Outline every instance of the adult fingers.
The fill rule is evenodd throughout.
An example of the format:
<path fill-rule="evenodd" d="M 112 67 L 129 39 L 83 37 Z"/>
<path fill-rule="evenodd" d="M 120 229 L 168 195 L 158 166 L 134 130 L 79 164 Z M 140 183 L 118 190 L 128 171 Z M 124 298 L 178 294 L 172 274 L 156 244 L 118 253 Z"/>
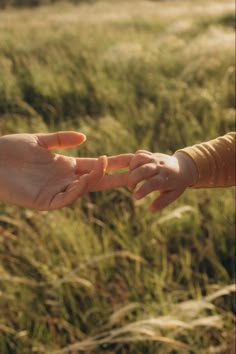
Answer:
<path fill-rule="evenodd" d="M 172 190 L 172 191 L 161 192 L 158 198 L 156 198 L 150 207 L 150 211 L 153 213 L 166 207 L 177 199 L 183 192 L 182 190 L 180 191 L 176 190 Z"/>
<path fill-rule="evenodd" d="M 104 175 L 106 168 L 107 164 L 107 160 L 106 156 L 101 156 L 98 160 L 94 170 L 92 170 L 90 174 L 85 174 L 79 179 L 74 181 L 69 185 L 65 191 L 57 194 L 53 199 L 50 204 L 48 209 L 52 210 L 53 209 L 58 209 L 66 206 L 70 204 L 87 192 L 91 189 L 94 188 Z"/>
<path fill-rule="evenodd" d="M 130 190 L 133 190 L 136 186 L 137 184 L 146 179 L 148 179 L 159 173 L 159 168 L 156 167 L 155 164 L 151 163 L 148 163 L 143 165 L 131 171 L 129 175 L 128 182 L 128 186 Z"/>
<path fill-rule="evenodd" d="M 109 175 L 105 175 L 97 184 L 90 189 L 91 192 L 98 191 L 114 189 L 122 187 L 127 186 L 127 182 L 129 174 L 129 172 L 125 172 L 121 173 L 118 173 Z"/>
<path fill-rule="evenodd" d="M 80 174 L 87 173 L 91 172 L 96 166 L 98 161 L 98 158 L 76 158 L 75 161 L 76 161 L 75 172 L 76 173 Z"/>
<path fill-rule="evenodd" d="M 96 185 L 97 185 L 104 175 L 106 171 L 107 165 L 107 158 L 106 156 L 102 156 L 100 157 L 99 157 L 96 164 L 95 165 L 94 169 L 89 173 L 88 190 L 94 189 Z"/>
<path fill-rule="evenodd" d="M 49 205 L 48 210 L 60 209 L 72 203 L 85 193 L 87 192 L 88 186 L 89 176 L 87 175 L 83 175 L 83 176 L 69 185 L 67 189 L 63 192 L 58 193 L 52 200 Z"/>
<path fill-rule="evenodd" d="M 127 167 L 129 166 L 130 162 L 134 155 L 130 153 L 126 154 L 124 154 L 115 156 L 111 156 L 107 158 L 108 163 L 107 166 L 106 170 L 107 172 Z M 98 158 L 77 158 L 76 161 L 76 170 L 80 173 L 87 173 L 91 171 L 95 166 L 98 160 Z"/>
<path fill-rule="evenodd" d="M 49 150 L 55 148 L 67 148 L 74 147 L 80 145 L 86 140 L 86 136 L 84 134 L 72 131 L 61 131 L 59 132 L 43 134 L 36 134 L 39 144 L 40 145 Z"/>
<path fill-rule="evenodd" d="M 117 170 L 117 169 L 129 167 L 131 161 L 134 156 L 134 154 L 130 153 L 126 153 L 128 154 L 122 154 L 114 156 L 112 156 L 108 157 L 108 164 L 107 171 L 110 171 Z"/>

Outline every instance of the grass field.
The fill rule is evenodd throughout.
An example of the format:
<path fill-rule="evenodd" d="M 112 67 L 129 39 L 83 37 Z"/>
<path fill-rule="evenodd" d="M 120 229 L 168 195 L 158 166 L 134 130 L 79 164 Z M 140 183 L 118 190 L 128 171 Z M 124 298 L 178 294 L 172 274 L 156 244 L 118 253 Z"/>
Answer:
<path fill-rule="evenodd" d="M 161 354 L 225 354 L 230 352 L 235 322 L 235 191 L 231 188 L 222 190 L 190 190 L 173 205 L 153 215 L 148 212 L 150 198 L 138 203 L 134 201 L 130 192 L 124 189 L 87 195 L 68 208 L 51 212 L 36 212 L 10 205 L 0 205 L 0 354 L 58 353 Z M 85 133 L 88 139 L 83 147 L 62 152 L 76 156 L 93 156 L 134 152 L 139 148 L 168 153 L 187 145 L 213 138 L 235 129 L 235 70 L 234 66 L 235 36 L 235 3 L 230 0 L 128 1 L 98 1 L 76 4 L 60 2 L 35 8 L 8 8 L 0 11 L 0 134 L 23 132 L 29 133 L 73 129 Z"/>

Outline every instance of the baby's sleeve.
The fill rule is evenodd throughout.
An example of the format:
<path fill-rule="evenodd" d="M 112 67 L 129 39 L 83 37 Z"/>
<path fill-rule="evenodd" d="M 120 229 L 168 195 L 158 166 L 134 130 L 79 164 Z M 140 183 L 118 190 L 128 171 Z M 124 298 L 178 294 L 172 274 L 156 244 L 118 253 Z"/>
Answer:
<path fill-rule="evenodd" d="M 191 157 L 195 164 L 197 168 L 198 172 L 198 179 L 192 188 L 205 188 L 229 187 L 235 185 L 235 140 L 236 132 L 230 132 L 225 135 L 209 141 L 198 144 L 177 151 L 182 152 L 186 154 Z"/>

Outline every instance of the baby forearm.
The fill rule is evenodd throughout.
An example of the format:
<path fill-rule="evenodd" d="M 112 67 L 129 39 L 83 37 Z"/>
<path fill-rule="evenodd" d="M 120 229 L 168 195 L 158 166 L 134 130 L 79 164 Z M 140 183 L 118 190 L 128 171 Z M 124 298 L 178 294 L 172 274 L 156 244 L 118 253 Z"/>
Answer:
<path fill-rule="evenodd" d="M 223 136 L 205 143 L 197 144 L 191 147 L 186 148 L 178 151 L 184 153 L 190 157 L 195 162 L 198 172 L 198 178 L 192 187 L 197 188 L 205 188 L 227 187 L 235 185 L 235 133 L 229 133 Z"/>
<path fill-rule="evenodd" d="M 199 177 L 197 167 L 194 161 L 189 155 L 182 151 L 178 151 L 173 155 L 178 161 L 181 174 L 183 177 L 184 175 L 187 180 L 187 186 L 190 187 L 194 186 L 197 182 Z"/>

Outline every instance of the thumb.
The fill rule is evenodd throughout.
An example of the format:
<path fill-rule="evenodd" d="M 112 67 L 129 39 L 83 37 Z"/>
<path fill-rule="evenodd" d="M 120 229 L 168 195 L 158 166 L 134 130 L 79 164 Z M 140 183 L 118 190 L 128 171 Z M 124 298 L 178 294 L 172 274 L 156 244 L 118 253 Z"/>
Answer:
<path fill-rule="evenodd" d="M 49 150 L 55 148 L 68 148 L 75 147 L 82 144 L 86 139 L 86 137 L 84 134 L 72 131 L 61 131 L 59 132 L 43 134 L 38 134 L 36 135 L 38 139 L 39 145 L 40 145 Z"/>

